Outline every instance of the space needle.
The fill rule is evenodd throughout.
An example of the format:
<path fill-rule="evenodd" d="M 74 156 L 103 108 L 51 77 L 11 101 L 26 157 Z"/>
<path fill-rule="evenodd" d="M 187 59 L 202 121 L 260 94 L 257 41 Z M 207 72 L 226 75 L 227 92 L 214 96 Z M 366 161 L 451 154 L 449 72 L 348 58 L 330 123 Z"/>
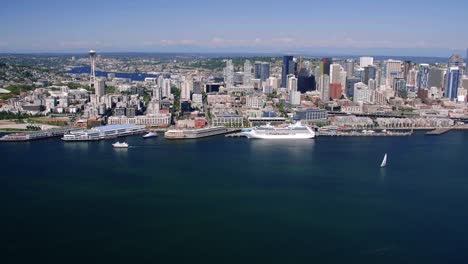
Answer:
<path fill-rule="evenodd" d="M 92 87 L 94 86 L 95 78 L 95 67 L 96 51 L 92 50 L 89 51 L 90 59 L 91 70 L 90 77 L 90 87 Z"/>

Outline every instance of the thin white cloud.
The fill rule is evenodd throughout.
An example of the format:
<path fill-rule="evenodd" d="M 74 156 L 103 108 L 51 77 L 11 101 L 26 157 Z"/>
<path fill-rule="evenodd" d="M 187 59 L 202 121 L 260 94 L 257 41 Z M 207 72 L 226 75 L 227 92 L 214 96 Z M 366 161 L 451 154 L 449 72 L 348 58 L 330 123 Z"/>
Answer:
<path fill-rule="evenodd" d="M 194 40 L 187 39 L 179 40 L 174 40 L 162 39 L 164 40 L 150 41 L 144 41 L 143 44 L 145 46 L 163 46 L 182 45 L 192 45 L 198 43 Z"/>

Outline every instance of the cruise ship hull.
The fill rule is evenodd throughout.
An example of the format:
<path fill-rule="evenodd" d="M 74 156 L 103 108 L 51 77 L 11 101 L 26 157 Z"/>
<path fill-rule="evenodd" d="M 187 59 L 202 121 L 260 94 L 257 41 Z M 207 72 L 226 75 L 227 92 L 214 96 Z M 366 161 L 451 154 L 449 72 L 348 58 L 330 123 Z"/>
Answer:
<path fill-rule="evenodd" d="M 245 134 L 247 138 L 252 139 L 312 139 L 316 136 L 312 134 L 290 135 L 271 135 L 252 133 L 242 133 Z"/>

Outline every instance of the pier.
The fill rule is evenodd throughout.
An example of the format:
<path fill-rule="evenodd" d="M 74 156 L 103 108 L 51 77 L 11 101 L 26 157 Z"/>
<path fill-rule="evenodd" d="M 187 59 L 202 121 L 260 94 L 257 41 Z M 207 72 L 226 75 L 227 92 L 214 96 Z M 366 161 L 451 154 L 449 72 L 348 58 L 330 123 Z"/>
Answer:
<path fill-rule="evenodd" d="M 380 137 L 401 136 L 410 136 L 414 133 L 412 132 L 385 132 L 387 133 L 379 132 L 373 133 L 353 132 L 319 132 L 318 131 L 317 136 L 321 136 L 342 137 Z"/>
<path fill-rule="evenodd" d="M 428 135 L 441 135 L 445 133 L 446 133 L 452 129 L 450 128 L 440 128 L 436 129 L 429 131 L 424 134 Z"/>
<path fill-rule="evenodd" d="M 59 128 L 54 128 L 46 130 L 37 131 L 31 132 L 25 132 L 9 134 L 4 136 L 0 138 L 0 142 L 4 142 L 25 141 L 36 140 L 49 138 L 56 137 L 60 137 L 72 131 L 80 130 L 84 129 L 80 127 L 61 127 Z"/>

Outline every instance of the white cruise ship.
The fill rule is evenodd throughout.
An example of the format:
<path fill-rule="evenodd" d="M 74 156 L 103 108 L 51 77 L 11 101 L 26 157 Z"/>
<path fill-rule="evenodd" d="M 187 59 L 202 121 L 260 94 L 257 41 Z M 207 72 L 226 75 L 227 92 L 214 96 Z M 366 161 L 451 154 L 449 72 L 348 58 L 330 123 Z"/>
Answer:
<path fill-rule="evenodd" d="M 72 131 L 69 134 L 65 134 L 62 138 L 62 140 L 67 141 L 89 141 L 105 139 L 144 133 L 146 132 L 146 127 L 141 125 L 127 124 L 122 125 L 111 125 L 96 127 L 88 130 Z"/>
<path fill-rule="evenodd" d="M 244 129 L 240 132 L 243 134 L 250 139 L 250 138 L 267 139 L 311 139 L 315 137 L 315 133 L 312 129 L 307 126 L 302 125 L 299 121 L 296 124 L 285 127 L 274 127 L 269 124 L 265 126 L 254 127 L 252 128 Z"/>

